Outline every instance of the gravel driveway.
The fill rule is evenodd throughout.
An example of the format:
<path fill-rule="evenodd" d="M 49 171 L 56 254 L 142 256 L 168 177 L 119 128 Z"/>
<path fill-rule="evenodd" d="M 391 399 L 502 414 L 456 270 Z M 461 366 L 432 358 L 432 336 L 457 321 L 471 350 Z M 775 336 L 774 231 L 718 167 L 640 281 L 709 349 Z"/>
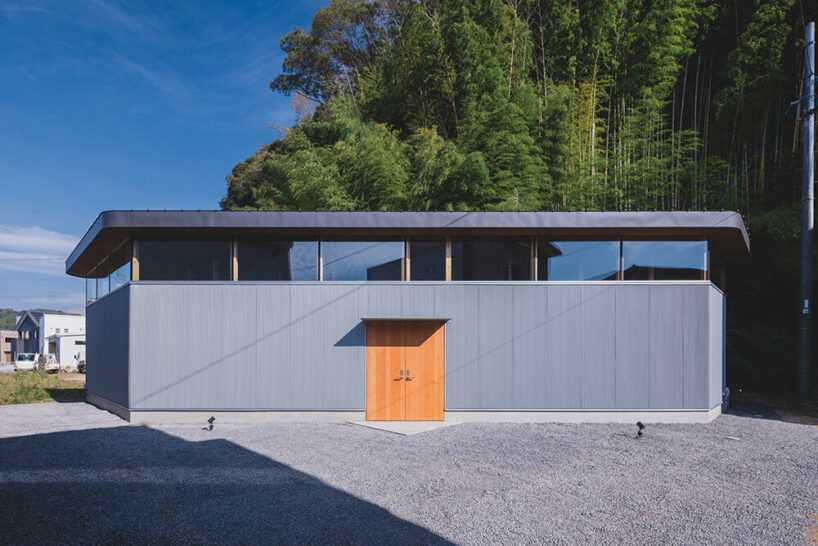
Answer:
<path fill-rule="evenodd" d="M 0 407 L 0 544 L 87 542 L 193 542 L 244 543 L 264 542 L 537 543 L 653 543 L 802 544 L 818 533 L 818 427 L 729 414 L 708 425 L 649 425 L 643 439 L 635 438 L 635 425 L 463 424 L 407 437 L 353 425 L 217 425 L 212 432 L 197 426 L 136 427 L 84 403 Z"/>

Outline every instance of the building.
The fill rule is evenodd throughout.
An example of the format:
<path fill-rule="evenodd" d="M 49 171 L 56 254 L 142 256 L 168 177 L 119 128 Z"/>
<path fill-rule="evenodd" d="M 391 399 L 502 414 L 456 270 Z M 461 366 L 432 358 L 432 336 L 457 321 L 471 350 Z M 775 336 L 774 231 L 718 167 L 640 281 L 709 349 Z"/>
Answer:
<path fill-rule="evenodd" d="M 85 360 L 85 347 L 86 343 L 85 334 L 53 334 L 47 338 L 50 354 L 54 354 L 57 361 L 62 369 L 66 369 L 75 370 L 79 362 Z"/>
<path fill-rule="evenodd" d="M 17 337 L 17 332 L 14 330 L 0 330 L 0 364 L 13 362 L 15 358 L 15 345 Z"/>
<path fill-rule="evenodd" d="M 66 261 L 67 273 L 87 279 L 87 400 L 135 422 L 178 422 L 215 416 L 221 420 L 357 420 L 630 421 L 705 422 L 720 414 L 725 377 L 725 296 L 710 280 L 712 268 L 749 258 L 749 237 L 738 212 L 339 212 L 114 211 L 101 213 Z"/>
<path fill-rule="evenodd" d="M 78 314 L 45 313 L 38 311 L 24 311 L 20 316 L 15 327 L 17 335 L 16 354 L 21 353 L 57 354 L 57 339 L 49 339 L 54 335 L 79 335 L 84 341 L 85 331 L 85 316 Z"/>

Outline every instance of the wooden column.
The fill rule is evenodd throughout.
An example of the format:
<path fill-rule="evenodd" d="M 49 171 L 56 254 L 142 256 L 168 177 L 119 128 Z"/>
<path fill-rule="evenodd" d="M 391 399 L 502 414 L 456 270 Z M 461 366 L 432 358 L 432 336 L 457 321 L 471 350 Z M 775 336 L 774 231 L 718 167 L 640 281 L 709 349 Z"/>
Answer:
<path fill-rule="evenodd" d="M 232 258 L 231 261 L 232 281 L 239 281 L 238 274 L 238 270 L 237 247 L 237 242 L 234 237 L 231 241 L 231 254 Z"/>
<path fill-rule="evenodd" d="M 323 282 L 323 258 L 321 246 L 321 241 L 319 238 L 318 243 L 318 280 Z"/>
<path fill-rule="evenodd" d="M 710 238 L 706 238 L 706 245 L 704 261 L 704 267 L 702 271 L 702 280 L 709 280 L 710 260 Z"/>
<path fill-rule="evenodd" d="M 452 281 L 452 259 L 451 238 L 447 236 L 445 243 L 445 281 Z"/>
<path fill-rule="evenodd" d="M 402 272 L 402 280 L 409 281 L 411 280 L 410 265 L 410 250 L 409 239 L 405 237 L 404 240 L 404 254 Z"/>
<path fill-rule="evenodd" d="M 131 243 L 131 281 L 139 281 L 139 268 L 138 249 L 138 245 L 132 238 Z"/>
<path fill-rule="evenodd" d="M 538 266 L 537 243 L 537 237 L 531 237 L 531 248 L 530 257 L 531 265 L 531 273 L 530 278 L 535 281 L 538 280 Z"/>

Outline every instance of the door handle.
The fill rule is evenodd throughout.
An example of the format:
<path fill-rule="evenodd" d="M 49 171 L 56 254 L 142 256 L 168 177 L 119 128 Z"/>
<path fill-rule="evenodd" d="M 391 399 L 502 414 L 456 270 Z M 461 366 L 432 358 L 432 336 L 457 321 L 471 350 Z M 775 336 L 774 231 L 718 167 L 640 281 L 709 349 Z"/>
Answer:
<path fill-rule="evenodd" d="M 394 378 L 395 381 L 399 381 L 403 379 L 404 374 L 404 370 L 400 370 L 400 377 L 398 377 Z"/>
<path fill-rule="evenodd" d="M 406 372 L 406 380 L 409 381 L 413 379 L 410 374 L 411 373 L 410 370 L 407 369 Z"/>

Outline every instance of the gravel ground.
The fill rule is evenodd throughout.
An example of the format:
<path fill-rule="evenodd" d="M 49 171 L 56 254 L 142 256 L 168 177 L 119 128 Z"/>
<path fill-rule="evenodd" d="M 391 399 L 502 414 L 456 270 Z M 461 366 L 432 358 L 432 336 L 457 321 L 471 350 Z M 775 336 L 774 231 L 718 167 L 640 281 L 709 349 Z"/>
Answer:
<path fill-rule="evenodd" d="M 84 403 L 0 407 L 0 544 L 87 542 L 190 542 L 247 543 L 259 542 L 540 543 L 663 543 L 802 544 L 818 533 L 818 427 L 749 416 L 725 415 L 709 425 L 649 425 L 643 439 L 635 438 L 635 425 L 463 424 L 407 437 L 353 425 L 217 425 L 212 432 L 197 426 L 136 427 Z"/>

